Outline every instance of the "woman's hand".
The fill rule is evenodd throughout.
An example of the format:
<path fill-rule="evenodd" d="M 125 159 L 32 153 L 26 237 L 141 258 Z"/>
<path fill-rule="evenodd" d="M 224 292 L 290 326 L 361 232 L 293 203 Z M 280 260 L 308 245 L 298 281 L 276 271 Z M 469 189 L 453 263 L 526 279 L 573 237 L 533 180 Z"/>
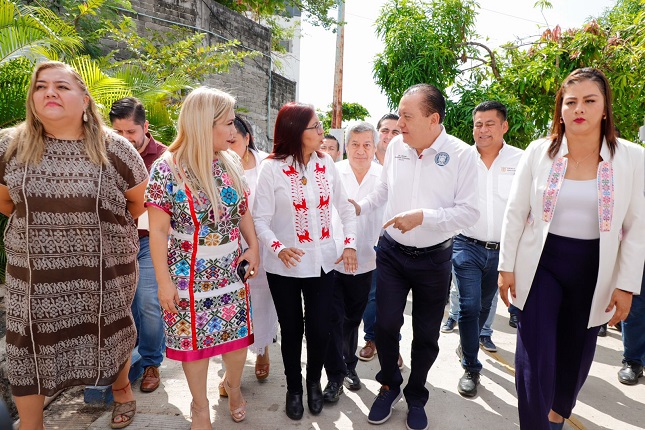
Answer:
<path fill-rule="evenodd" d="M 176 286 L 169 280 L 166 282 L 158 284 L 158 294 L 159 302 L 163 310 L 174 314 L 178 314 L 177 306 L 179 299 L 178 292 Z"/>
<path fill-rule="evenodd" d="M 254 278 L 257 274 L 259 269 L 260 262 L 259 247 L 249 247 L 238 259 L 238 265 L 243 261 L 247 261 L 249 264 L 244 280 L 246 280 L 250 278 Z"/>
<path fill-rule="evenodd" d="M 508 296 L 509 290 L 512 297 L 514 300 L 516 297 L 514 272 L 503 272 L 499 272 L 498 280 L 499 294 L 506 306 L 509 307 L 511 303 Z"/>
<path fill-rule="evenodd" d="M 303 250 L 297 248 L 291 247 L 293 248 L 285 248 L 281 250 L 278 254 L 278 258 L 282 261 L 287 268 L 294 267 L 302 260 L 299 258 L 305 254 Z"/>
<path fill-rule="evenodd" d="M 349 273 L 355 273 L 357 269 L 357 263 L 356 250 L 351 248 L 345 248 L 342 254 L 335 263 L 336 264 L 343 262 L 345 271 Z"/>
<path fill-rule="evenodd" d="M 619 322 L 623 321 L 628 317 L 630 310 L 632 302 L 632 298 L 633 294 L 616 288 L 613 293 L 610 300 L 609 304 L 605 311 L 606 312 L 610 312 L 615 306 L 616 310 L 612 318 L 608 323 L 609 326 L 614 326 Z"/>

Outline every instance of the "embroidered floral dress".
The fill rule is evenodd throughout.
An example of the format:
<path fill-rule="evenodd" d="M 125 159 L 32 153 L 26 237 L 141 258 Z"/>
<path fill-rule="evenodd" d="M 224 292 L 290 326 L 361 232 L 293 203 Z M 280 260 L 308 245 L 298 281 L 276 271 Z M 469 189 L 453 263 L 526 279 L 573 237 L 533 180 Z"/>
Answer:
<path fill-rule="evenodd" d="M 168 248 L 168 265 L 171 278 L 178 290 L 179 299 L 178 315 L 163 311 L 164 325 L 166 336 L 167 357 L 180 361 L 192 361 L 217 355 L 246 347 L 253 343 L 250 300 L 248 286 L 242 282 L 236 273 L 237 261 L 241 253 L 239 225 L 242 217 L 247 210 L 247 197 L 237 193 L 228 174 L 218 159 L 213 162 L 213 176 L 220 194 L 223 207 L 217 220 L 214 215 L 213 206 L 205 194 L 188 188 L 183 181 L 178 181 L 169 165 L 170 157 L 162 157 L 153 165 L 146 194 L 147 205 L 155 206 L 171 215 L 171 230 Z"/>
<path fill-rule="evenodd" d="M 129 142 L 111 133 L 107 140 L 108 165 L 100 166 L 91 162 L 85 152 L 83 142 L 46 138 L 44 155 L 40 164 L 24 166 L 13 156 L 8 162 L 3 159 L 9 140 L 0 141 L 0 183 L 7 187 L 15 208 L 9 220 L 5 236 L 7 259 L 7 371 L 13 394 L 19 396 L 38 394 L 51 396 L 61 389 L 75 385 L 108 385 L 113 382 L 134 348 L 136 333 L 130 308 L 137 284 L 137 265 L 138 239 L 134 221 L 127 209 L 124 193 L 146 180 L 147 172 L 142 160 Z"/>

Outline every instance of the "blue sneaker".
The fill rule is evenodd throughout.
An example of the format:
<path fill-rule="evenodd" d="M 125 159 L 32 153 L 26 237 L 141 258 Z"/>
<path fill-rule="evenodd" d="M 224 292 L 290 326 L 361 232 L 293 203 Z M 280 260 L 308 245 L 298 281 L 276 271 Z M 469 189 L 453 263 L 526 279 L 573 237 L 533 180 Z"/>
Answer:
<path fill-rule="evenodd" d="M 410 406 L 408 410 L 408 414 L 406 420 L 406 426 L 408 430 L 428 430 L 428 422 L 426 414 L 424 408 L 419 406 Z"/>
<path fill-rule="evenodd" d="M 381 424 L 387 421 L 391 417 L 393 406 L 402 398 L 402 393 L 400 387 L 391 390 L 387 385 L 383 385 L 380 389 L 373 403 L 368 416 L 368 422 L 372 424 Z"/>

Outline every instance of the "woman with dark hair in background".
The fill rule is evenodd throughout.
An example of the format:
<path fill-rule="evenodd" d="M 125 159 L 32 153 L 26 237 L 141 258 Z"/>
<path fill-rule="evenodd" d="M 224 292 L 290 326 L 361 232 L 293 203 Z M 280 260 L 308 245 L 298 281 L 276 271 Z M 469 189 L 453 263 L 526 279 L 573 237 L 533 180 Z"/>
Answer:
<path fill-rule="evenodd" d="M 565 418 L 569 418 L 592 363 L 599 326 L 607 322 L 612 325 L 625 319 L 629 312 L 633 293 L 639 293 L 645 250 L 645 203 L 643 198 L 644 164 L 644 148 L 616 137 L 612 109 L 611 89 L 605 75 L 597 69 L 586 68 L 573 71 L 563 82 L 557 93 L 551 136 L 531 143 L 520 160 L 503 221 L 499 271 L 500 295 L 508 307 L 510 291 L 514 303 L 521 311 L 517 330 L 516 381 L 521 429 L 562 429 Z"/>
<path fill-rule="evenodd" d="M 356 218 L 354 208 L 349 202 L 331 157 L 319 151 L 323 138 L 323 128 L 312 106 L 288 102 L 278 113 L 275 130 L 273 151 L 261 166 L 253 212 L 258 237 L 264 246 L 263 261 L 281 329 L 281 348 L 287 381 L 286 412 L 290 419 L 299 420 L 303 414 L 301 368 L 302 336 L 306 330 L 307 352 L 307 368 L 306 383 L 309 411 L 315 415 L 323 410 L 323 398 L 320 380 L 328 342 L 331 319 L 330 307 L 333 294 L 333 270 L 335 264 L 342 261 L 346 270 L 352 274 L 356 269 Z M 338 210 L 343 224 L 345 248 L 341 256 L 337 255 L 332 229 L 332 204 Z"/>
<path fill-rule="evenodd" d="M 271 295 L 265 271 L 260 266 L 257 276 L 248 280 L 250 287 L 253 313 L 254 331 L 254 344 L 250 347 L 251 351 L 257 354 L 255 369 L 255 375 L 258 380 L 265 380 L 269 375 L 270 366 L 269 347 L 277 334 L 278 325 L 276 312 Z M 245 177 L 250 190 L 248 198 L 249 208 L 252 212 L 255 198 L 260 164 L 269 154 L 257 149 L 253 137 L 251 125 L 244 117 L 236 114 L 234 122 L 236 130 L 233 137 L 230 141 L 230 149 L 237 153 L 241 158 Z M 247 246 L 245 241 L 242 241 L 243 247 Z M 226 393 L 220 389 L 220 394 Z"/>

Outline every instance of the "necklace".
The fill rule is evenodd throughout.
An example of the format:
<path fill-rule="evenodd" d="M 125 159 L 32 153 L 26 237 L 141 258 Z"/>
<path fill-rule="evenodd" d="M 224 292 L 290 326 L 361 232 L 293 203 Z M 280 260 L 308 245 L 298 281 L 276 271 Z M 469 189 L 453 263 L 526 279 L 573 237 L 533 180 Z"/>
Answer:
<path fill-rule="evenodd" d="M 595 148 L 594 150 L 587 155 L 582 160 L 578 161 L 574 159 L 570 152 L 569 153 L 568 155 L 571 160 L 575 162 L 574 168 L 578 169 L 580 164 L 583 162 L 596 152 Z"/>

